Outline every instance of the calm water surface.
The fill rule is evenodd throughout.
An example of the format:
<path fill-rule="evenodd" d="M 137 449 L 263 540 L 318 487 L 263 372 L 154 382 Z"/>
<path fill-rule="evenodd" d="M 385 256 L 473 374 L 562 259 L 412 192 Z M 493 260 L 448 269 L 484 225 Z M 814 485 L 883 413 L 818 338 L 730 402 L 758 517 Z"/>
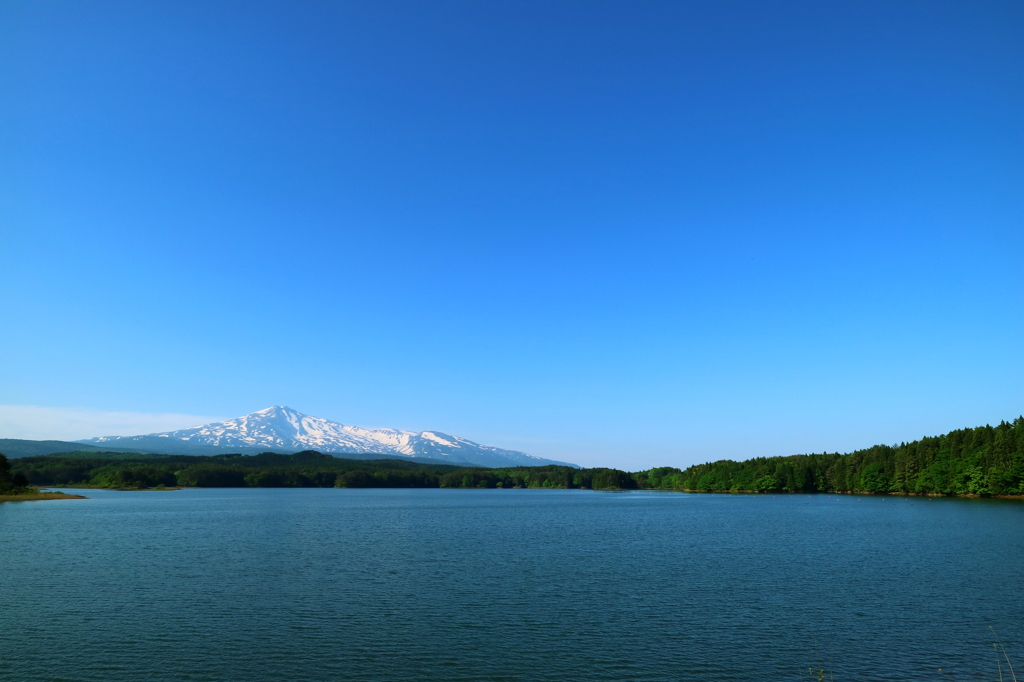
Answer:
<path fill-rule="evenodd" d="M 988 625 L 995 626 L 1020 671 L 1024 666 L 1024 505 L 1010 501 L 784 496 L 747 496 L 548 491 L 204 489 L 167 492 L 88 491 L 89 500 L 0 504 L 0 680 L 245 680 L 798 680 L 817 661 L 832 662 L 836 680 L 997 680 Z"/>

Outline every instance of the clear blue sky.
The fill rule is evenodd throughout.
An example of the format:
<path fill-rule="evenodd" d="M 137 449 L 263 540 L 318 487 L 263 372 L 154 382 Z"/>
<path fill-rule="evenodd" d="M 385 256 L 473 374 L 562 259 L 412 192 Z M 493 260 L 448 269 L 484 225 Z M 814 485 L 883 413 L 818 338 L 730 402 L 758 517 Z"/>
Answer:
<path fill-rule="evenodd" d="M 441 430 L 491 444 L 586 464 L 631 468 L 804 452 L 841 451 L 1015 417 L 1024 410 L 1024 8 L 1021 2 L 184 2 L 62 2 L 6 0 L 0 7 L 0 405 L 232 417 L 277 403 L 353 425 Z"/>

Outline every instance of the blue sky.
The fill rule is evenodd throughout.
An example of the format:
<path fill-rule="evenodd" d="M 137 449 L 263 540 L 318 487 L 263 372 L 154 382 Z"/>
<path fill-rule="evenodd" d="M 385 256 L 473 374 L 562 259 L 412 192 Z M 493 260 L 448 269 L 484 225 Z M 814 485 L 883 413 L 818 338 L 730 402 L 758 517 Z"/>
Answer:
<path fill-rule="evenodd" d="M 1016 417 L 1024 409 L 1024 5 L 1018 2 L 171 2 L 9 2 L 0 5 L 0 401 L 0 437 L 90 437 L 115 429 L 173 428 L 280 404 L 349 424 L 437 430 L 553 458 L 633 469 L 727 458 L 847 450 Z"/>

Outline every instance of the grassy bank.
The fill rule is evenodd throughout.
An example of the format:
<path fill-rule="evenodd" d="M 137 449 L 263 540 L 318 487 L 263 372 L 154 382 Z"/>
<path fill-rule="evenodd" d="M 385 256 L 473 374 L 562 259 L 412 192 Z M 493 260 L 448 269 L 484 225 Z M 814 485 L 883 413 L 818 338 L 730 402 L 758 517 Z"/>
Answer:
<path fill-rule="evenodd" d="M 0 494 L 0 502 L 13 502 L 62 499 L 88 499 L 83 495 L 74 495 L 58 492 L 41 492 L 38 490 L 32 490 L 27 492 L 9 493 Z"/>

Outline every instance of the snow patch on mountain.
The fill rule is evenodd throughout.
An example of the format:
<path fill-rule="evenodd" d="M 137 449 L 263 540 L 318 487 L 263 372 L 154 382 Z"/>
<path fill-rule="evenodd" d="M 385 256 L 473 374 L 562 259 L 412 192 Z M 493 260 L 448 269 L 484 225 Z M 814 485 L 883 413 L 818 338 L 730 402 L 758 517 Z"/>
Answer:
<path fill-rule="evenodd" d="M 442 445 L 448 446 L 459 447 L 458 444 L 453 443 L 437 436 L 437 435 L 432 432 L 423 432 L 419 435 L 429 440 L 433 441 Z"/>

